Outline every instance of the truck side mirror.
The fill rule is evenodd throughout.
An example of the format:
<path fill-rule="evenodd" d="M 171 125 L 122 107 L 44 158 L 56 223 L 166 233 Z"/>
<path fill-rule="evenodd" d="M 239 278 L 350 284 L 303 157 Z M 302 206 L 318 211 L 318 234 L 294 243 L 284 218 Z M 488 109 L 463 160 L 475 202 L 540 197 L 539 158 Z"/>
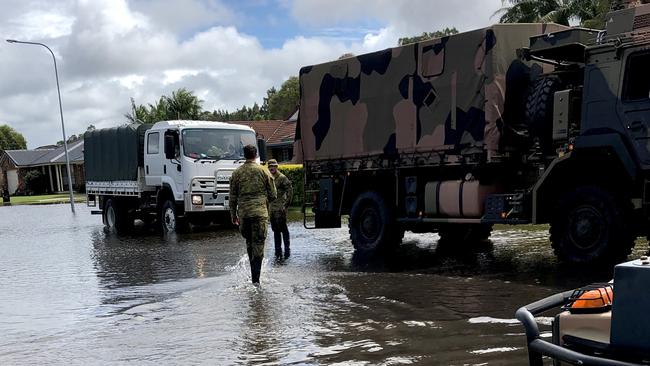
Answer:
<path fill-rule="evenodd" d="M 261 139 L 257 139 L 258 154 L 261 161 L 266 161 L 267 159 L 266 148 L 266 144 L 265 140 L 260 138 Z"/>
<path fill-rule="evenodd" d="M 169 135 L 165 135 L 164 140 L 164 150 L 166 159 L 174 159 L 176 156 L 175 151 L 175 147 L 174 136 Z"/>

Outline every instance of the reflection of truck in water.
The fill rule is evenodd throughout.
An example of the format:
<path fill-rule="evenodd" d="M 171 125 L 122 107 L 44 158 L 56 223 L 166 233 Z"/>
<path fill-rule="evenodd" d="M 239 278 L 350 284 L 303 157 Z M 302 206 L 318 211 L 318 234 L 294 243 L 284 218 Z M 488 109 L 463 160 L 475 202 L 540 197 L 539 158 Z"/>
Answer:
<path fill-rule="evenodd" d="M 582 262 L 620 258 L 629 254 L 637 235 L 648 235 L 650 147 L 650 50 L 650 4 L 616 10 L 608 15 L 607 31 L 565 27 L 553 24 L 504 24 L 304 68 L 300 72 L 301 103 L 297 138 L 304 160 L 307 189 L 315 191 L 313 209 L 316 228 L 340 227 L 343 214 L 348 214 L 351 240 L 357 250 L 368 250 L 400 242 L 405 230 L 438 232 L 442 239 L 456 242 L 488 239 L 493 224 L 550 224 L 551 241 L 557 255 L 564 260 Z"/>
<path fill-rule="evenodd" d="M 173 231 L 190 223 L 207 224 L 216 220 L 229 223 L 228 191 L 230 174 L 244 162 L 243 146 L 256 143 L 255 132 L 248 127 L 216 122 L 180 121 L 167 121 L 149 125 L 130 125 L 93 131 L 85 137 L 85 157 L 86 188 L 89 204 L 102 209 L 94 212 L 102 214 L 104 224 L 121 232 L 128 230 L 133 226 L 135 218 L 149 223 L 156 223 L 162 231 Z"/>

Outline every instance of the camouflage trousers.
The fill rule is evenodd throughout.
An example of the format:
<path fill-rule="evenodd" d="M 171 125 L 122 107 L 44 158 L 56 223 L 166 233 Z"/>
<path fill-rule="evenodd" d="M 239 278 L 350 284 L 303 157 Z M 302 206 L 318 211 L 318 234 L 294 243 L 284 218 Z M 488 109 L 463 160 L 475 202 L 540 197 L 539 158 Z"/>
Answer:
<path fill-rule="evenodd" d="M 246 240 L 247 252 L 250 260 L 258 258 L 260 259 L 264 257 L 264 247 L 267 234 L 267 222 L 265 218 L 253 217 L 255 218 L 242 218 L 240 221 L 240 231 L 242 235 Z"/>
<path fill-rule="evenodd" d="M 286 211 L 273 211 L 270 218 L 272 231 L 273 229 L 274 237 L 275 251 L 276 257 L 282 255 L 282 242 L 284 238 L 285 256 L 288 257 L 290 253 L 290 237 L 287 225 L 287 218 Z"/>

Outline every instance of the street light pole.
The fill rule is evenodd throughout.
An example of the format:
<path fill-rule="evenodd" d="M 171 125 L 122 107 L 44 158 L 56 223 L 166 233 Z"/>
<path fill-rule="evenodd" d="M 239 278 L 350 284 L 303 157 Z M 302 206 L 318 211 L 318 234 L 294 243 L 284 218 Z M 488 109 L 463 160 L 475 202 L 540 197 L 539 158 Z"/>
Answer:
<path fill-rule="evenodd" d="M 52 50 L 46 45 L 42 43 L 23 41 L 21 41 L 10 39 L 5 40 L 9 43 L 16 43 L 21 44 L 36 45 L 44 47 L 50 52 L 53 58 L 54 64 L 59 106 L 64 148 L 66 161 L 69 191 L 71 210 L 74 215 L 75 212 L 72 184 L 71 169 L 66 136 L 64 122 L 61 99 L 57 65 L 55 56 Z"/>

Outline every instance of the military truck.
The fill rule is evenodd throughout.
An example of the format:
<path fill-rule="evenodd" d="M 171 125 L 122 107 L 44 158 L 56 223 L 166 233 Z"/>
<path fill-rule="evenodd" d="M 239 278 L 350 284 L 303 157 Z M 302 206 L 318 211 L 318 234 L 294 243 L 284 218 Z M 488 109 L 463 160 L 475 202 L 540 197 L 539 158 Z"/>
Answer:
<path fill-rule="evenodd" d="M 305 179 L 312 204 L 308 227 L 323 228 L 341 227 L 341 215 L 349 215 L 350 238 L 356 250 L 365 251 L 391 247 L 400 242 L 405 231 L 438 232 L 442 240 L 461 243 L 488 239 L 494 224 L 550 224 L 550 240 L 557 256 L 565 261 L 584 262 L 620 259 L 630 253 L 637 236 L 647 235 L 650 194 L 650 96 L 650 4 L 610 11 L 605 31 L 549 24 L 504 24 L 307 67 L 300 69 L 300 109 L 296 144 L 305 166 Z"/>
<path fill-rule="evenodd" d="M 105 226 L 120 233 L 127 232 L 133 227 L 135 218 L 157 226 L 162 232 L 172 232 L 189 228 L 189 224 L 229 223 L 229 181 L 231 173 L 244 162 L 243 146 L 256 143 L 256 133 L 249 127 L 218 122 L 186 121 L 165 121 L 152 124 L 134 124 L 92 131 L 85 138 L 84 157 L 88 206 L 99 208 L 91 213 L 102 215 Z M 261 146 L 260 150 L 263 154 L 265 147 Z"/>

